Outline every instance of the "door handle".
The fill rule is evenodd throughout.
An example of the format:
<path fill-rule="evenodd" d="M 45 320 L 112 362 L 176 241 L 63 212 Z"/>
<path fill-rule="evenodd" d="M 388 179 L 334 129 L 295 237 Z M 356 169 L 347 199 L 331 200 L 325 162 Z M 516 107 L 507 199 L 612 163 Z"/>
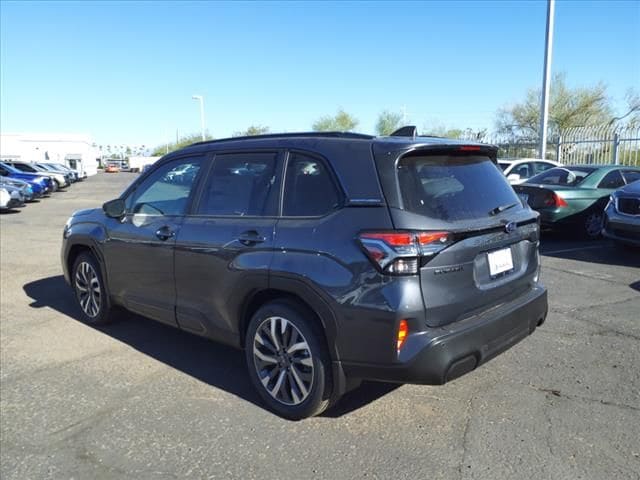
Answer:
<path fill-rule="evenodd" d="M 165 241 L 171 238 L 175 235 L 175 232 L 168 227 L 169 226 L 165 226 L 160 228 L 155 232 L 156 237 L 162 241 Z"/>
<path fill-rule="evenodd" d="M 238 236 L 237 240 L 244 245 L 248 246 L 252 245 L 266 241 L 266 238 L 261 236 L 255 231 L 248 231 L 244 232 Z"/>

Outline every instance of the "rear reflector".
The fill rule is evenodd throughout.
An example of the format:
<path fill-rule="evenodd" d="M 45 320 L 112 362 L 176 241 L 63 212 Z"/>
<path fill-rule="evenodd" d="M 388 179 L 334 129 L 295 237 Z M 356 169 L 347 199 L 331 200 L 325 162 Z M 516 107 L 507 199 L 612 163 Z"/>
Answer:
<path fill-rule="evenodd" d="M 399 324 L 397 335 L 397 350 L 400 351 L 406 340 L 408 333 L 408 324 L 406 320 L 402 319 Z"/>

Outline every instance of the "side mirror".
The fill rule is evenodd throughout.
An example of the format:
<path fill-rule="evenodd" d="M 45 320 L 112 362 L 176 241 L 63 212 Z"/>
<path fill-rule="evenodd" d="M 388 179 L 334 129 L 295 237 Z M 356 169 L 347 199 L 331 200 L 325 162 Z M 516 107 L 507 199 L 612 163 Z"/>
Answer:
<path fill-rule="evenodd" d="M 507 180 L 511 182 L 515 181 L 519 181 L 521 178 L 522 177 L 518 174 L 516 173 L 512 173 L 507 176 Z"/>
<path fill-rule="evenodd" d="M 125 213 L 125 203 L 123 199 L 118 198 L 107 202 L 103 204 L 103 210 L 107 217 L 114 218 L 122 218 Z"/>

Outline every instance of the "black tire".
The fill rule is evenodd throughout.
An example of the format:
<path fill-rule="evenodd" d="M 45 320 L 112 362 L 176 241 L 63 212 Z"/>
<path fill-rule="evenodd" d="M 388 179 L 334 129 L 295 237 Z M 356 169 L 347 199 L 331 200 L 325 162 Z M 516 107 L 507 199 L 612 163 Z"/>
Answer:
<path fill-rule="evenodd" d="M 90 325 L 103 325 L 113 321 L 115 314 L 115 310 L 111 303 L 107 293 L 103 275 L 98 262 L 93 254 L 89 252 L 82 252 L 75 260 L 71 273 L 71 280 L 76 299 L 78 303 L 83 321 Z"/>
<path fill-rule="evenodd" d="M 245 338 L 245 355 L 250 378 L 252 383 L 266 405 L 277 414 L 287 419 L 298 420 L 320 414 L 329 406 L 332 386 L 331 364 L 321 327 L 314 315 L 301 305 L 285 300 L 279 300 L 263 305 L 251 318 Z M 272 324 L 275 329 L 277 346 L 289 346 L 290 353 L 281 347 L 277 352 L 271 340 Z M 264 361 L 256 355 L 260 354 L 269 361 Z M 296 350 L 290 350 L 295 344 Z"/>
<path fill-rule="evenodd" d="M 584 237 L 591 240 L 595 240 L 601 238 L 601 234 L 604 223 L 604 211 L 601 209 L 590 209 L 582 218 L 582 232 Z"/>

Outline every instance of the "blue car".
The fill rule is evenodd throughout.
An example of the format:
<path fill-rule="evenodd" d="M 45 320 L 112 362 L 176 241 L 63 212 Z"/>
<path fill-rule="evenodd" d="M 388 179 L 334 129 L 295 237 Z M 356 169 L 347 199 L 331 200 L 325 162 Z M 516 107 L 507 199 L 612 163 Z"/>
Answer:
<path fill-rule="evenodd" d="M 0 175 L 25 181 L 30 184 L 36 196 L 39 196 L 47 194 L 53 190 L 53 180 L 49 177 L 42 176 L 37 174 L 27 173 L 22 172 L 0 161 Z"/>

